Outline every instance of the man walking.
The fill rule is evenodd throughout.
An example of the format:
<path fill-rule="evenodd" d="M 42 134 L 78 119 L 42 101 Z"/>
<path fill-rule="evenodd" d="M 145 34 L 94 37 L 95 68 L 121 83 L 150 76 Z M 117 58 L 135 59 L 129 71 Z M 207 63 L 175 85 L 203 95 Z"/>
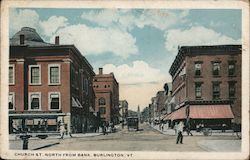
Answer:
<path fill-rule="evenodd" d="M 183 144 L 183 134 L 182 136 L 184 125 L 182 121 L 180 121 L 177 127 L 177 131 L 178 135 L 177 138 L 176 143 L 177 145 L 180 141 L 181 144 Z"/>

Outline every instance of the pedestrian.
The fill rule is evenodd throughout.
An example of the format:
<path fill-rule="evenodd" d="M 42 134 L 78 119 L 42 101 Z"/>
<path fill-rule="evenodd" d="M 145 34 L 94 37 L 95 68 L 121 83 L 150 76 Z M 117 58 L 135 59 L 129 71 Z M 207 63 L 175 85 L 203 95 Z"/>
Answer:
<path fill-rule="evenodd" d="M 175 122 L 174 125 L 175 135 L 177 135 L 177 122 Z"/>
<path fill-rule="evenodd" d="M 187 122 L 185 127 L 186 129 L 187 134 L 189 137 L 189 133 L 192 137 L 193 135 L 191 132 L 191 127 L 189 122 Z"/>
<path fill-rule="evenodd" d="M 183 131 L 184 125 L 182 121 L 180 121 L 177 127 L 177 132 L 178 134 L 177 138 L 176 143 L 177 145 L 180 141 L 181 144 L 183 144 Z"/>
<path fill-rule="evenodd" d="M 69 134 L 72 139 L 73 135 L 72 137 L 73 126 L 71 124 Z"/>
<path fill-rule="evenodd" d="M 225 132 L 226 126 L 226 124 L 224 122 L 222 125 L 222 132 Z"/>
<path fill-rule="evenodd" d="M 163 122 L 161 128 L 163 132 L 164 129 L 164 124 Z"/>
<path fill-rule="evenodd" d="M 61 123 L 60 128 L 60 133 L 61 139 L 63 139 L 65 131 L 65 128 L 63 123 Z"/>

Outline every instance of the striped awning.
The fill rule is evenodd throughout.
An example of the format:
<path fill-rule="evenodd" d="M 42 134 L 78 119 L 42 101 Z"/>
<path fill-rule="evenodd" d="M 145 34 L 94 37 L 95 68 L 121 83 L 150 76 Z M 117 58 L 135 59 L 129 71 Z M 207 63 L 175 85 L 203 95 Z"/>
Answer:
<path fill-rule="evenodd" d="M 194 105 L 190 106 L 190 113 L 189 117 L 193 119 L 233 119 L 234 117 L 234 116 L 231 109 L 230 105 Z"/>
<path fill-rule="evenodd" d="M 185 107 L 183 107 L 173 112 L 165 117 L 164 120 L 175 120 L 186 119 L 188 116 L 188 112 L 189 114 L 189 118 L 194 119 L 233 119 L 234 117 L 233 113 L 231 109 L 230 105 L 193 105 L 189 106 L 189 112 L 187 106 Z"/>

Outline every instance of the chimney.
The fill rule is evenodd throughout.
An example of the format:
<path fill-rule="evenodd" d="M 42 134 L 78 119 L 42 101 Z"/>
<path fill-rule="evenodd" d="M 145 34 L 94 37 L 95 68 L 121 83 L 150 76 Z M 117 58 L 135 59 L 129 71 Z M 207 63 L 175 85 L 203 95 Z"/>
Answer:
<path fill-rule="evenodd" d="M 59 36 L 56 36 L 55 39 L 55 45 L 59 45 Z"/>
<path fill-rule="evenodd" d="M 99 75 L 102 75 L 103 73 L 103 68 L 99 68 Z"/>
<path fill-rule="evenodd" d="M 24 38 L 25 38 L 23 34 L 21 34 L 20 37 L 20 45 L 24 45 Z"/>

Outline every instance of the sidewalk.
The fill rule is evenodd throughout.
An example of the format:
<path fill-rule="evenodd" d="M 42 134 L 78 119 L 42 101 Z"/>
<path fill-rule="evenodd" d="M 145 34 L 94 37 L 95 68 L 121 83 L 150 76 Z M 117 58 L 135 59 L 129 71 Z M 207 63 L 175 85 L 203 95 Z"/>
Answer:
<path fill-rule="evenodd" d="M 163 131 L 159 128 L 159 125 L 154 125 L 156 126 L 151 125 L 151 127 L 160 132 L 163 134 L 168 135 L 173 135 L 174 137 L 175 133 L 175 130 L 173 129 L 166 129 L 166 126 Z M 232 136 L 236 134 L 231 130 L 226 130 L 225 132 L 221 132 L 221 130 L 213 130 L 212 132 L 212 136 L 214 135 L 219 136 L 223 135 L 224 136 Z M 197 132 L 193 130 L 192 129 L 191 133 L 196 136 L 203 136 L 203 133 L 201 132 Z M 184 132 L 183 135 L 187 135 L 187 132 Z"/>
<path fill-rule="evenodd" d="M 64 135 L 64 139 L 75 138 L 91 137 L 96 136 L 102 135 L 102 133 L 75 133 L 77 134 L 72 134 L 72 137 L 71 137 L 68 135 Z M 61 138 L 59 133 L 57 134 L 50 135 L 45 139 L 59 139 Z M 18 138 L 16 134 L 10 134 L 9 136 L 9 140 L 13 140 L 12 141 L 16 140 L 20 140 L 20 138 Z M 34 139 L 38 139 L 40 138 L 34 136 L 30 138 L 30 140 Z"/>

